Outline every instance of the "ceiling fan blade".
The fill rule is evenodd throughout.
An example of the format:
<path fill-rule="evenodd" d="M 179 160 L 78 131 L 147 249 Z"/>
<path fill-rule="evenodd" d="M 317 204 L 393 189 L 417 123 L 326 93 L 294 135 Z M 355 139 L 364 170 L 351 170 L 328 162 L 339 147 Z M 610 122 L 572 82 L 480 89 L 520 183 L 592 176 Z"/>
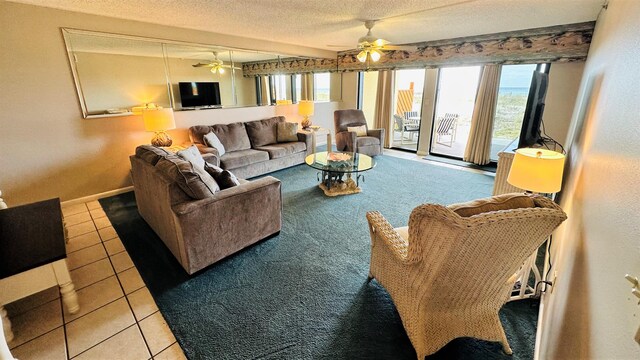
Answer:
<path fill-rule="evenodd" d="M 352 45 L 342 45 L 330 44 L 325 45 L 328 47 L 346 48 L 352 48 Z"/>
<path fill-rule="evenodd" d="M 386 45 L 382 47 L 382 50 L 387 50 L 406 51 L 416 51 L 418 47 L 414 46 L 410 46 L 390 45 Z"/>
<path fill-rule="evenodd" d="M 213 66 L 209 63 L 200 63 L 192 65 L 194 67 L 209 67 Z"/>

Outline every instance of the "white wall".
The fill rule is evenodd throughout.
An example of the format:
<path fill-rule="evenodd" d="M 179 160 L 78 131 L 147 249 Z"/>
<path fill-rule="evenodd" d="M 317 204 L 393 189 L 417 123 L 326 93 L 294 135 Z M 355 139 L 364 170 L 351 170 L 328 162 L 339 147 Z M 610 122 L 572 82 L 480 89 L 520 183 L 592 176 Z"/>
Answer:
<path fill-rule="evenodd" d="M 572 115 L 584 69 L 584 62 L 577 62 L 575 63 L 556 63 L 551 65 L 549 73 L 549 84 L 543 116 L 546 134 L 564 145 L 567 137 Z"/>
<path fill-rule="evenodd" d="M 608 8 L 599 17 L 585 68 L 571 125 L 568 159 L 569 163 L 560 204 L 569 216 L 554 238 L 554 267 L 558 275 L 553 292 L 545 295 L 543 316 L 540 320 L 539 359 L 640 359 L 640 345 L 634 342 L 633 337 L 640 325 L 640 307 L 637 299 L 630 294 L 631 286 L 623 277 L 627 272 L 640 277 L 640 188 L 637 183 L 640 172 L 640 102 L 638 98 L 638 85 L 640 81 L 640 1 L 610 0 Z"/>
<path fill-rule="evenodd" d="M 67 200 L 124 187 L 130 185 L 128 156 L 133 153 L 137 145 L 150 142 L 151 134 L 144 132 L 141 117 L 133 116 L 93 119 L 83 119 L 61 31 L 62 27 L 124 34 L 155 38 L 260 50 L 279 53 L 320 57 L 336 56 L 334 52 L 257 40 L 77 13 L 21 4 L 0 1 L 0 77 L 2 84 L 0 88 L 0 187 L 8 204 L 13 205 L 54 197 Z M 176 119 L 178 129 L 170 132 L 178 145 L 186 138 L 186 129 L 191 125 L 253 120 L 275 115 L 275 107 L 247 108 L 177 112 Z M 332 109 L 341 106 L 336 102 L 317 105 L 316 119 L 332 117 Z"/>

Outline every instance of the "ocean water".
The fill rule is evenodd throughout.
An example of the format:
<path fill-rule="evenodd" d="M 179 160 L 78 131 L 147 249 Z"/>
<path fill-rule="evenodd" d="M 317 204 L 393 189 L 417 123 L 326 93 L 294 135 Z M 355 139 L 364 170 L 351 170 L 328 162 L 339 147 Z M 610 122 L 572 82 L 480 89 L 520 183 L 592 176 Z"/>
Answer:
<path fill-rule="evenodd" d="M 528 95 L 529 91 L 529 87 L 500 87 L 499 90 L 499 94 L 503 94 L 522 95 Z"/>

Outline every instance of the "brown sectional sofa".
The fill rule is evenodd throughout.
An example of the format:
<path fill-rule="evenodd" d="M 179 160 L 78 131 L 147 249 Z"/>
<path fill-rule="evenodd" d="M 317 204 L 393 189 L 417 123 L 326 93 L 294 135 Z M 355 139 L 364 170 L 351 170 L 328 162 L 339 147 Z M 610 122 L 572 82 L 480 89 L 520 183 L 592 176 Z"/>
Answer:
<path fill-rule="evenodd" d="M 312 152 L 312 138 L 313 134 L 298 132 L 298 142 L 277 143 L 277 122 L 285 122 L 285 117 L 277 116 L 268 119 L 227 124 L 219 124 L 210 126 L 202 125 L 189 127 L 189 135 L 192 142 L 197 146 L 207 161 L 232 172 L 239 178 L 249 178 L 303 163 L 306 156 Z M 216 149 L 205 145 L 203 137 L 210 132 L 214 132 L 225 148 L 225 154 L 220 156 Z"/>
<path fill-rule="evenodd" d="M 281 182 L 275 178 L 270 176 L 252 181 L 240 180 L 240 185 L 210 193 L 200 199 L 191 198 L 183 188 L 197 179 L 197 174 L 193 171 L 193 164 L 163 149 L 146 145 L 136 148 L 136 154 L 130 157 L 133 182 L 137 205 L 140 214 L 162 240 L 186 271 L 191 274 L 256 242 L 279 232 L 282 224 Z"/>

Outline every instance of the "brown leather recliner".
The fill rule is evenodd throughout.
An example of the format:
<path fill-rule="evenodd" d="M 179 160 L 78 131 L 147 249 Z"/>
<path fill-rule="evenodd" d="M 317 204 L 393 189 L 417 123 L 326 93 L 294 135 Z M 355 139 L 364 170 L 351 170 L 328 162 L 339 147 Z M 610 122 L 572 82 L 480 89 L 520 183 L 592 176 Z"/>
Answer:
<path fill-rule="evenodd" d="M 383 151 L 385 129 L 367 129 L 367 136 L 357 136 L 355 132 L 349 132 L 347 128 L 364 125 L 367 126 L 363 111 L 354 109 L 348 110 L 335 110 L 334 115 L 335 132 L 337 151 L 356 152 L 371 156 L 381 155 Z"/>

